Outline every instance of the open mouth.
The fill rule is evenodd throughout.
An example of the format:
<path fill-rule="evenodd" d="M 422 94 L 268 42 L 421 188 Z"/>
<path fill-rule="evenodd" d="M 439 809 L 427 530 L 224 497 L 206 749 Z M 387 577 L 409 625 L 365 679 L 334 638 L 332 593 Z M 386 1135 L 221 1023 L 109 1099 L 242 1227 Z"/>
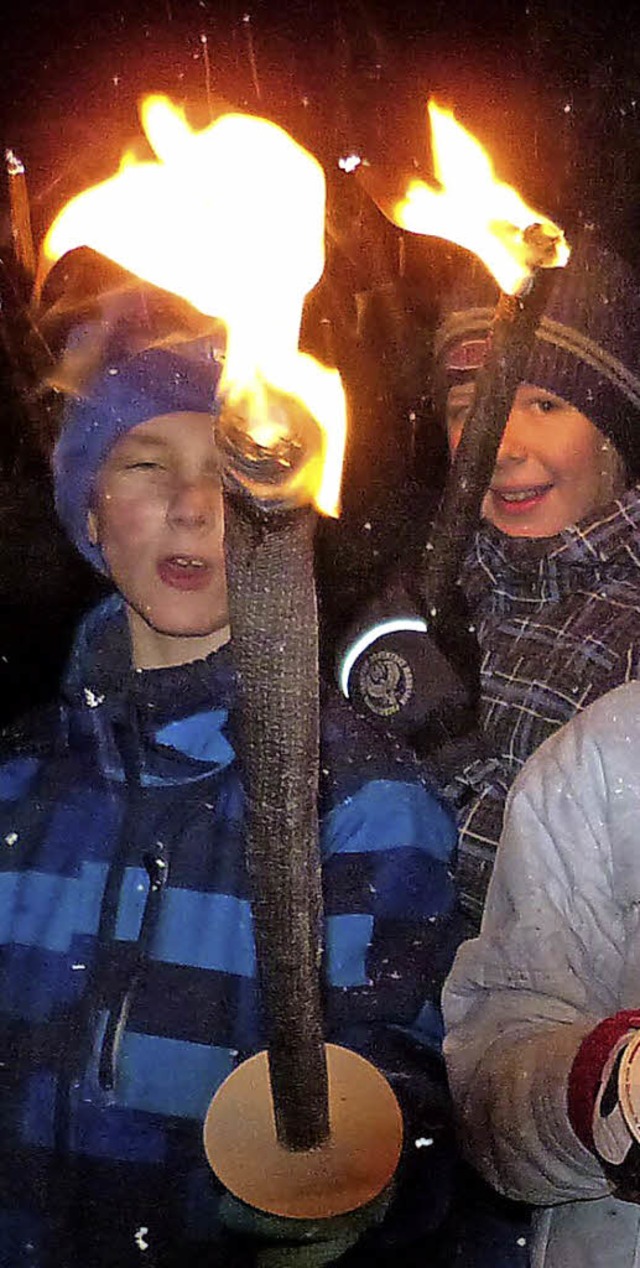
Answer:
<path fill-rule="evenodd" d="M 208 584 L 212 570 L 211 564 L 201 557 L 185 555 L 168 556 L 158 564 L 158 573 L 163 583 L 175 589 L 188 590 L 196 590 L 204 587 Z"/>

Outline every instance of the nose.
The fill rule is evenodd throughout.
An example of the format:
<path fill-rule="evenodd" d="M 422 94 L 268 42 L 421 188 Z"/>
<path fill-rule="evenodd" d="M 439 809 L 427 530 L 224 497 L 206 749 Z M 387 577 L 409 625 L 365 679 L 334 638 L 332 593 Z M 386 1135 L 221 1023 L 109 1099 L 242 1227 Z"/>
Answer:
<path fill-rule="evenodd" d="M 176 481 L 168 507 L 168 518 L 170 523 L 176 526 L 186 526 L 197 529 L 209 529 L 217 522 L 222 513 L 222 497 L 219 483 L 205 477 L 197 478 L 181 478 Z"/>
<path fill-rule="evenodd" d="M 514 404 L 509 415 L 499 448 L 496 460 L 496 468 L 508 463 L 525 461 L 528 452 L 526 423 L 518 406 Z"/>

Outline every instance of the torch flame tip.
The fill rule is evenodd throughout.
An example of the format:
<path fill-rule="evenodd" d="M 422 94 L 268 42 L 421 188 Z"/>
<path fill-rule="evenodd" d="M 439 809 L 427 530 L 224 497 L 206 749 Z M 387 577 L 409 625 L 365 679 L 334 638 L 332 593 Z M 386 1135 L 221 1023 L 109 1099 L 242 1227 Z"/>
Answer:
<path fill-rule="evenodd" d="M 180 296 L 203 314 L 222 320 L 228 331 L 221 391 L 239 393 L 266 385 L 296 401 L 314 417 L 324 436 L 323 451 L 327 460 L 320 475 L 318 462 L 306 464 L 304 495 L 326 514 L 336 513 L 346 425 L 346 409 L 341 377 L 298 349 L 304 299 L 321 278 L 324 269 L 326 181 L 321 163 L 281 127 L 267 119 L 239 111 L 221 115 L 201 130 L 192 129 L 184 112 L 162 93 L 149 93 L 139 101 L 140 120 L 155 157 L 140 163 L 129 153 L 116 175 L 73 198 L 57 217 L 46 236 L 42 253 L 51 264 L 77 246 L 87 246 L 150 283 Z"/>
<path fill-rule="evenodd" d="M 493 275 L 504 292 L 514 295 L 520 293 L 538 268 L 561 267 L 569 259 L 569 251 L 562 230 L 546 217 L 528 207 L 517 191 L 496 177 L 492 159 L 478 140 L 457 121 L 453 110 L 430 98 L 427 107 L 431 130 L 434 174 L 439 185 L 437 189 L 414 177 L 408 181 L 403 195 L 395 204 L 390 216 L 394 223 L 410 231 L 442 238 L 469 250 L 478 256 Z"/>

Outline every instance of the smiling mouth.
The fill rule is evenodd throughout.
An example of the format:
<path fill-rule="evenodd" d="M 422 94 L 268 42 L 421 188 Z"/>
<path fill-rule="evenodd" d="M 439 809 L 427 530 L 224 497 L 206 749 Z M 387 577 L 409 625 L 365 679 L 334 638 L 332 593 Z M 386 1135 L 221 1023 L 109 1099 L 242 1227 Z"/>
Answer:
<path fill-rule="evenodd" d="M 509 489 L 491 488 L 490 491 L 493 496 L 510 505 L 518 505 L 531 502 L 539 499 L 549 492 L 553 486 L 550 484 L 539 486 L 535 486 L 519 489 Z"/>

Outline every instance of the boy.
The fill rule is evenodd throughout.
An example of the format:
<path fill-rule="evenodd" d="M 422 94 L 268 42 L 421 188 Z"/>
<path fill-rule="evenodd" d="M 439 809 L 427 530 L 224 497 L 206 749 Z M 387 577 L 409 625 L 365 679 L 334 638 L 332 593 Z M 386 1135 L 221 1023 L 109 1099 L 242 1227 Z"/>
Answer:
<path fill-rule="evenodd" d="M 526 760 L 547 736 L 600 695 L 639 674 L 640 562 L 640 492 L 634 481 L 640 469 L 640 311 L 636 281 L 622 261 L 584 235 L 557 276 L 528 364 L 526 381 L 518 389 L 483 506 L 483 519 L 474 537 L 459 579 L 469 624 L 480 650 L 480 685 L 476 733 L 427 752 L 457 812 L 460 833 L 457 873 L 460 897 L 474 928 L 478 928 L 509 787 Z M 348 688 L 376 719 L 390 653 L 403 691 L 387 692 L 379 721 L 402 728 L 403 714 L 419 737 L 448 734 L 461 693 L 439 647 L 407 628 L 418 613 L 410 601 L 411 577 L 405 576 L 405 595 L 386 603 L 384 617 L 400 617 L 400 630 L 376 639 L 374 631 L 351 668 Z M 448 449 L 453 455 L 473 393 L 474 376 L 484 359 L 496 292 L 485 270 L 478 265 L 449 299 L 449 312 L 435 337 L 436 395 L 446 420 Z"/>
<path fill-rule="evenodd" d="M 0 1147 L 0 1264 L 5 1268 L 126 1268 L 251 1262 L 253 1250 L 224 1230 L 220 1187 L 204 1159 L 201 1123 L 215 1089 L 238 1062 L 263 1046 L 243 837 L 245 797 L 235 753 L 235 687 L 223 557 L 223 502 L 212 415 L 218 369 L 205 339 L 193 357 L 167 345 L 107 357 L 84 390 L 69 400 L 54 458 L 56 505 L 72 542 L 114 584 L 114 593 L 82 621 L 58 702 L 8 735 L 0 768 L 0 1005 L 4 1043 Z M 433 1167 L 442 1171 L 425 1223 L 438 1222 L 449 1148 L 438 1124 L 444 1099 L 439 1065 L 437 991 L 455 933 L 449 858 L 456 833 L 449 815 L 411 766 L 377 749 L 349 718 L 330 711 L 325 720 L 327 786 L 322 797 L 326 949 L 324 963 L 327 1037 L 359 1049 L 390 1072 L 406 1113 L 408 1132 L 433 1136 Z M 326 1244 L 323 1263 L 352 1241 L 341 1224 L 332 1254 L 331 1230 L 307 1231 Z"/>

